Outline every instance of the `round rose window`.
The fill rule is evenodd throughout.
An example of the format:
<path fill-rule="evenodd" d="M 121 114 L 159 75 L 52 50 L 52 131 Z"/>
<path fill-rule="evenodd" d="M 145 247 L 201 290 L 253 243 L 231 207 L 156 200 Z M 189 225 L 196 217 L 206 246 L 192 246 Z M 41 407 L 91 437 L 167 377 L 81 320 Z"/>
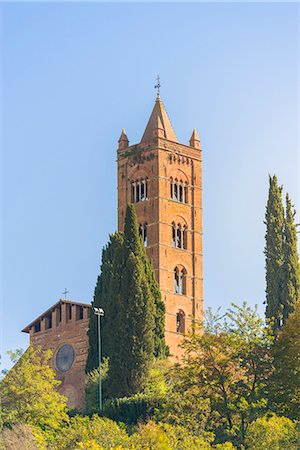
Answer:
<path fill-rule="evenodd" d="M 74 361 L 75 357 L 75 353 L 74 349 L 71 345 L 65 344 L 57 351 L 55 360 L 56 366 L 58 370 L 64 372 L 68 371 L 71 367 Z"/>

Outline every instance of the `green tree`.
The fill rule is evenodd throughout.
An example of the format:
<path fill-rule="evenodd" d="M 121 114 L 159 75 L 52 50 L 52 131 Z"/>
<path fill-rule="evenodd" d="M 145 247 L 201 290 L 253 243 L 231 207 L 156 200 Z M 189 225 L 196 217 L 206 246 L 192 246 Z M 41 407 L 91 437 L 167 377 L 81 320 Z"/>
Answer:
<path fill-rule="evenodd" d="M 44 351 L 39 347 L 30 346 L 1 381 L 0 388 L 1 412 L 4 425 L 10 425 L 21 423 L 39 426 L 45 429 L 49 428 L 54 429 L 58 428 L 62 422 L 68 420 L 65 397 L 59 394 L 56 389 L 60 385 L 60 381 L 55 380 L 55 374 L 52 368 L 48 365 L 51 354 L 51 350 Z"/>
<path fill-rule="evenodd" d="M 154 351 L 155 305 L 149 282 L 146 274 L 144 262 L 145 252 L 142 242 L 138 234 L 138 227 L 134 207 L 128 204 L 126 214 L 124 232 L 124 265 L 121 279 L 119 308 L 118 309 L 118 330 L 117 343 L 109 356 L 108 382 L 111 392 L 120 397 L 138 392 L 145 384 L 151 365 Z"/>
<path fill-rule="evenodd" d="M 105 312 L 105 319 L 101 321 L 101 343 L 102 357 L 105 358 L 109 356 L 113 346 L 112 338 L 113 334 L 117 333 L 115 318 L 117 314 L 120 286 L 120 279 L 122 271 L 123 257 L 123 238 L 122 233 L 115 233 L 110 236 L 108 244 L 103 248 L 102 253 L 101 271 L 96 284 L 92 306 L 90 313 L 90 317 L 88 334 L 89 340 L 89 348 L 86 366 L 86 371 L 89 372 L 98 367 L 98 347 L 97 324 L 97 318 L 94 313 L 93 307 L 102 307 Z"/>
<path fill-rule="evenodd" d="M 266 231 L 265 242 L 266 274 L 266 317 L 269 319 L 274 319 L 274 327 L 275 333 L 280 328 L 282 321 L 283 299 L 283 274 L 282 267 L 284 258 L 283 251 L 283 238 L 284 216 L 284 211 L 282 201 L 282 186 L 278 185 L 277 177 L 274 174 L 273 177 L 269 176 L 269 191 L 265 217 Z"/>
<path fill-rule="evenodd" d="M 127 281 L 126 279 L 129 261 L 127 261 L 128 256 L 131 251 L 137 258 L 140 265 L 140 269 L 144 272 L 155 306 L 153 310 L 154 324 L 154 347 L 153 352 L 155 357 L 163 358 L 168 355 L 168 350 L 165 344 L 165 305 L 161 298 L 159 286 L 155 278 L 153 267 L 151 262 L 148 258 L 144 247 L 142 244 L 137 231 L 136 218 L 135 225 L 128 225 L 125 235 L 129 236 L 125 242 L 123 233 L 115 233 L 110 236 L 109 242 L 102 252 L 101 272 L 98 278 L 94 294 L 93 307 L 102 307 L 105 312 L 105 316 L 101 321 L 102 358 L 110 357 L 114 353 L 115 349 L 123 345 L 124 337 L 120 332 L 120 326 L 122 329 L 124 317 L 120 314 L 122 307 L 124 294 L 122 290 L 126 289 Z M 88 372 L 98 367 L 98 349 L 97 326 L 97 319 L 92 308 L 91 308 L 89 329 L 88 333 L 89 339 L 89 349 L 86 370 Z M 129 206 L 132 214 L 135 218 L 135 212 L 133 206 Z"/>
<path fill-rule="evenodd" d="M 299 257 L 297 247 L 297 238 L 295 222 L 295 215 L 296 213 L 292 205 L 288 193 L 286 196 L 286 211 L 284 227 L 284 243 L 283 247 L 284 251 L 283 268 L 283 323 L 285 323 L 288 316 L 293 310 L 296 303 L 300 298 L 300 272 Z"/>
<path fill-rule="evenodd" d="M 300 401 L 300 301 L 298 301 L 293 312 L 290 314 L 275 343 L 272 350 L 274 358 L 274 372 L 270 380 L 270 406 L 276 412 L 284 415 L 292 419 L 300 420 L 300 411 L 299 407 Z"/>
<path fill-rule="evenodd" d="M 246 447 L 250 450 L 264 449 L 281 450 L 285 449 L 292 450 L 298 450 L 300 447 L 300 434 L 299 425 L 285 417 L 279 417 L 275 415 L 269 416 L 271 417 L 265 416 L 259 418 L 250 425 L 247 431 L 246 442 Z"/>
<path fill-rule="evenodd" d="M 269 354 L 273 339 L 271 330 L 264 325 L 256 310 L 252 310 L 244 303 L 242 307 L 235 305 L 227 312 L 225 319 L 211 322 L 208 327 L 210 331 L 203 333 L 196 328 L 193 333 L 186 336 L 183 345 L 185 349 L 184 365 L 177 368 L 177 379 L 175 383 L 175 392 L 179 392 L 187 406 L 180 410 L 180 405 L 175 404 L 167 409 L 168 419 L 182 420 L 182 424 L 186 427 L 197 427 L 201 433 L 200 425 L 206 431 L 214 431 L 218 444 L 230 440 L 236 445 L 241 445 L 244 441 L 247 428 L 252 421 L 265 410 L 267 401 L 266 396 L 267 379 L 272 369 L 272 360 Z M 196 402 L 202 404 L 198 412 Z"/>
<path fill-rule="evenodd" d="M 128 205 L 126 213 L 124 233 L 116 233 L 111 236 L 108 244 L 102 252 L 101 272 L 95 290 L 93 307 L 103 307 L 105 315 L 101 322 L 102 354 L 109 359 L 109 376 L 107 384 L 111 397 L 129 395 L 136 392 L 144 385 L 152 360 L 152 356 L 163 358 L 167 353 L 164 334 L 165 309 L 151 263 L 147 257 L 144 246 L 139 236 L 135 211 L 133 205 Z M 98 366 L 97 321 L 92 309 L 90 318 L 89 341 L 89 351 L 86 369 L 88 373 Z"/>
<path fill-rule="evenodd" d="M 106 418 L 101 418 L 97 415 L 95 415 L 90 418 L 77 415 L 73 418 L 71 418 L 69 424 L 62 426 L 48 442 L 48 449 L 53 450 L 59 449 L 60 450 L 98 448 L 110 450 L 117 447 L 126 449 L 129 448 L 129 439 L 125 429 L 120 426 L 115 422 Z"/>

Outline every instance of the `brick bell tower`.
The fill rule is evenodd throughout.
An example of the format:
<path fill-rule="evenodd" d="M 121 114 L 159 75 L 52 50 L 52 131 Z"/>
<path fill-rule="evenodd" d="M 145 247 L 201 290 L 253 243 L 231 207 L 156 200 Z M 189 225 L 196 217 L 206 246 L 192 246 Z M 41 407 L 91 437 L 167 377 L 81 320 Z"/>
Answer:
<path fill-rule="evenodd" d="M 122 131 L 118 144 L 117 160 L 118 164 L 118 230 L 123 231 L 127 203 L 134 203 L 139 225 L 139 231 L 147 251 L 148 257 L 152 260 L 156 276 L 166 308 L 166 319 L 165 323 L 166 341 L 174 358 L 178 357 L 183 352 L 178 346 L 182 339 L 183 333 L 187 331 L 193 318 L 202 321 L 203 315 L 203 280 L 202 257 L 202 157 L 199 138 L 195 128 L 188 145 L 179 143 L 160 97 L 159 87 L 154 107 L 140 143 L 130 146 L 125 130 Z"/>

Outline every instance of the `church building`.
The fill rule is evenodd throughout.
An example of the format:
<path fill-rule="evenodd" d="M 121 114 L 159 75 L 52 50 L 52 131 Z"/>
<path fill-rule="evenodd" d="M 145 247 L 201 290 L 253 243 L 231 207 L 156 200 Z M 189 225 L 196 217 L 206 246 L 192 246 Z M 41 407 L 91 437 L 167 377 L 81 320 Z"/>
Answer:
<path fill-rule="evenodd" d="M 118 172 L 118 230 L 123 231 L 127 203 L 134 204 L 139 225 L 139 232 L 145 246 L 148 257 L 152 260 L 156 278 L 159 284 L 166 309 L 165 325 L 166 341 L 173 359 L 178 358 L 182 351 L 179 346 L 184 333 L 188 330 L 193 320 L 202 321 L 203 315 L 202 225 L 202 159 L 199 136 L 194 128 L 188 145 L 179 143 L 161 99 L 158 84 L 158 91 L 156 101 L 146 128 L 139 143 L 130 145 L 124 129 L 118 142 L 117 160 Z M 31 343 L 53 351 L 53 356 L 50 362 L 58 378 L 63 382 L 58 390 L 68 398 L 68 407 L 80 410 L 84 405 L 84 389 L 85 367 L 88 351 L 88 339 L 87 335 L 90 305 L 66 300 L 60 300 L 22 330 L 30 335 Z"/>

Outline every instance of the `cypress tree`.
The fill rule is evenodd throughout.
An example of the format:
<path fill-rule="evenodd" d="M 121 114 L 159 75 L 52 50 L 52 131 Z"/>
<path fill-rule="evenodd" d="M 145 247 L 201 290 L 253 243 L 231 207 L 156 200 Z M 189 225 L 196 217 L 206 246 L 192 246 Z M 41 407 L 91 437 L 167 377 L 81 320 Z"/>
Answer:
<path fill-rule="evenodd" d="M 118 343 L 110 354 L 109 362 L 108 381 L 110 394 L 117 397 L 134 394 L 142 388 L 149 372 L 154 351 L 155 305 L 145 268 L 145 250 L 138 234 L 138 227 L 133 205 L 127 205 L 124 233 L 124 251 L 123 270 L 120 289 L 120 298 L 118 314 Z"/>
<path fill-rule="evenodd" d="M 105 315 L 101 322 L 102 356 L 109 357 L 109 380 L 107 386 L 110 396 L 122 396 L 136 392 L 141 388 L 147 375 L 153 355 L 162 358 L 167 356 L 168 352 L 165 343 L 164 329 L 165 319 L 165 308 L 151 262 L 147 257 L 145 249 L 138 232 L 138 227 L 134 207 L 128 204 L 126 216 L 124 233 L 116 233 L 111 236 L 108 245 L 103 249 L 102 256 L 101 273 L 98 279 L 94 296 L 93 307 L 103 307 Z M 88 333 L 89 339 L 89 351 L 86 368 L 87 373 L 98 366 L 97 320 L 92 308 Z"/>
<path fill-rule="evenodd" d="M 97 325 L 97 318 L 94 313 L 93 307 L 102 307 L 105 312 L 105 318 L 101 319 L 101 343 L 102 357 L 108 357 L 111 351 L 111 346 L 113 346 L 112 335 L 117 334 L 116 323 L 113 319 L 116 313 L 118 296 L 120 283 L 120 263 L 122 266 L 123 237 L 121 233 L 115 233 L 111 235 L 107 246 L 103 248 L 102 253 L 101 271 L 98 277 L 94 293 L 94 297 L 91 308 L 88 334 L 89 342 L 89 348 L 86 366 L 86 373 L 98 367 L 98 348 Z"/>
<path fill-rule="evenodd" d="M 284 241 L 283 248 L 284 252 L 283 269 L 283 323 L 285 323 L 288 316 L 294 309 L 296 303 L 300 297 L 300 272 L 299 259 L 297 247 L 297 242 L 296 227 L 294 222 L 295 214 L 296 214 L 288 194 L 286 196 L 286 211 L 284 227 Z"/>
<path fill-rule="evenodd" d="M 269 193 L 265 216 L 266 232 L 265 238 L 266 242 L 264 253 L 266 258 L 266 317 L 270 319 L 274 319 L 274 331 L 276 332 L 281 325 L 282 321 L 283 297 L 283 273 L 282 269 L 283 261 L 283 237 L 284 215 L 284 211 L 282 203 L 282 186 L 278 186 L 277 177 L 274 175 L 273 177 L 269 176 Z"/>

